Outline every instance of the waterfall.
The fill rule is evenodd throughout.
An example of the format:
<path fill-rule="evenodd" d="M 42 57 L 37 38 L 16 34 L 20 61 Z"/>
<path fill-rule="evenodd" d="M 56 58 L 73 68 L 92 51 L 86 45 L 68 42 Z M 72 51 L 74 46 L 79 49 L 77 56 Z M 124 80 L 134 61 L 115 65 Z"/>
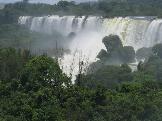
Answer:
<path fill-rule="evenodd" d="M 124 45 L 128 45 L 133 46 L 136 50 L 142 47 L 149 47 L 161 42 L 162 42 L 162 20 L 160 19 L 152 19 L 145 17 L 127 17 L 105 18 L 92 16 L 88 17 L 83 16 L 79 17 L 71 16 L 62 16 L 62 17 L 55 15 L 51 16 L 37 17 L 24 16 L 20 17 L 18 22 L 22 25 L 28 26 L 32 31 L 42 32 L 52 34 L 52 32 L 56 31 L 61 33 L 65 35 L 67 35 L 71 32 L 81 33 L 84 31 L 85 33 L 90 32 L 96 32 L 103 37 L 112 34 L 118 35 L 121 39 Z M 97 40 L 100 41 L 102 40 Z"/>
<path fill-rule="evenodd" d="M 64 68 L 64 71 L 69 72 L 69 70 L 75 70 L 74 72 L 78 71 L 78 67 L 74 65 L 78 65 L 79 61 L 83 61 L 82 60 L 86 61 L 93 62 L 96 60 L 96 56 L 99 52 L 101 49 L 105 49 L 105 48 L 102 42 L 102 38 L 111 34 L 114 34 L 119 36 L 122 41 L 124 46 L 133 46 L 135 50 L 136 50 L 143 47 L 150 47 L 158 43 L 162 43 L 162 19 L 157 19 L 153 17 L 121 17 L 109 18 L 105 18 L 94 16 L 88 16 L 90 17 L 83 16 L 79 17 L 71 16 L 60 16 L 62 17 L 55 15 L 51 16 L 35 17 L 25 16 L 21 16 L 19 19 L 18 23 L 25 26 L 29 27 L 31 31 L 41 32 L 51 34 L 56 31 L 61 33 L 66 36 L 71 32 L 75 32 L 76 33 L 76 37 L 71 41 L 70 40 L 70 45 L 69 49 L 71 50 L 71 54 L 67 55 L 65 55 L 61 62 Z M 64 67 L 67 66 L 69 67 Z"/>

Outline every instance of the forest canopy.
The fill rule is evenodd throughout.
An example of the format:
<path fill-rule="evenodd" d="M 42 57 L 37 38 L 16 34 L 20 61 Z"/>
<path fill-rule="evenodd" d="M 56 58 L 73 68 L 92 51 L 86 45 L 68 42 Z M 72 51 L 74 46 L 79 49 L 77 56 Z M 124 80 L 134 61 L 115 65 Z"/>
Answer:
<path fill-rule="evenodd" d="M 121 120 L 128 121 L 161 121 L 162 109 L 162 89 L 160 69 L 162 64 L 162 59 L 157 55 L 151 57 L 148 62 L 141 64 L 137 72 L 132 72 L 130 68 L 126 64 L 119 66 L 106 66 L 98 70 L 96 73 L 88 75 L 80 75 L 79 83 L 72 84 L 70 78 L 62 72 L 56 60 L 53 59 L 45 55 L 39 56 L 33 56 L 28 50 L 17 50 L 10 48 L 0 48 L 0 111 L 1 109 L 0 120 L 9 121 L 73 121 L 84 121 L 88 120 L 93 121 L 117 121 Z"/>

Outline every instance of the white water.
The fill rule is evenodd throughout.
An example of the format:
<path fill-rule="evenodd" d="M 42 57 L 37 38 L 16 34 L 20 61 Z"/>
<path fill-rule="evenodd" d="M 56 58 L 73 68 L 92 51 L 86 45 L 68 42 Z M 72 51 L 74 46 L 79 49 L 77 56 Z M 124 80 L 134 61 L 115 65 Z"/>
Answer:
<path fill-rule="evenodd" d="M 33 31 L 42 32 L 51 34 L 55 31 L 57 31 L 67 36 L 70 32 L 75 32 L 77 36 L 70 42 L 70 46 L 69 49 L 71 50 L 71 54 L 67 55 L 64 56 L 64 60 L 63 58 L 61 64 L 63 66 L 63 70 L 67 73 L 76 73 L 78 70 L 78 65 L 79 61 L 84 61 L 93 62 L 96 60 L 96 56 L 99 52 L 100 50 L 105 48 L 102 42 L 102 38 L 111 34 L 114 34 L 119 36 L 125 46 L 133 46 L 136 50 L 143 47 L 150 47 L 158 43 L 162 43 L 162 19 L 152 19 L 145 17 L 124 17 L 126 18 L 121 17 L 108 19 L 108 18 L 104 19 L 100 17 L 98 17 L 92 16 L 87 18 L 84 16 L 80 17 L 70 16 L 66 16 L 60 17 L 56 15 L 52 16 L 36 17 L 24 16 L 19 18 L 19 23 L 28 27 Z M 69 70 L 73 70 L 74 71 L 69 71 Z"/>

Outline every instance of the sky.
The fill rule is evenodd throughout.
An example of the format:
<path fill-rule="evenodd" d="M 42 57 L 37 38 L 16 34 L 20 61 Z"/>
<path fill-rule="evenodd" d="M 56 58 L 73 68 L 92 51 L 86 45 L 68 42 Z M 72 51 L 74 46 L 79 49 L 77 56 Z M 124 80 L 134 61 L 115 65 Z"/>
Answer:
<path fill-rule="evenodd" d="M 29 0 L 32 2 L 39 2 L 52 4 L 56 3 L 60 0 Z M 0 3 L 11 3 L 20 1 L 22 0 L 0 0 Z M 74 1 L 79 2 L 92 1 L 96 1 L 94 0 L 66 0 L 69 1 Z"/>

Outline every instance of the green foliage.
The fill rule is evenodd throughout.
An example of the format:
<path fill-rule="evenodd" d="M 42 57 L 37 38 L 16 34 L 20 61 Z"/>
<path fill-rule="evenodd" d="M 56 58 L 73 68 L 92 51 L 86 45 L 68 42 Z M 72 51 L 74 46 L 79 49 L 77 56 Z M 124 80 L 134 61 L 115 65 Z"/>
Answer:
<path fill-rule="evenodd" d="M 107 51 L 102 49 L 98 55 L 97 58 L 98 58 L 106 65 L 118 65 L 126 63 L 131 63 L 135 61 L 135 52 L 133 47 L 129 46 L 125 46 L 124 48 L 120 39 L 117 35 L 109 35 L 111 36 L 107 36 L 103 38 L 103 42 L 107 50 Z"/>
<path fill-rule="evenodd" d="M 82 75 L 81 85 L 71 84 L 69 78 L 63 73 L 58 64 L 56 60 L 53 59 L 46 56 L 39 56 L 31 58 L 28 53 L 23 53 L 23 51 L 17 51 L 14 49 L 8 48 L 10 49 L 1 49 L 0 55 L 3 55 L 1 59 L 1 65 L 6 64 L 8 72 L 4 74 L 0 76 L 8 77 L 9 72 L 12 75 L 20 75 L 19 78 L 15 78 L 15 76 L 9 76 L 11 78 L 0 78 L 0 120 L 9 121 L 71 121 L 121 121 L 151 121 L 149 120 L 157 121 L 161 121 L 162 111 L 162 87 L 160 83 L 156 81 L 153 75 L 157 68 L 149 68 L 154 64 L 162 61 L 158 59 L 158 57 L 149 59 L 147 67 L 150 69 L 156 69 L 151 71 L 147 75 L 146 71 L 146 67 L 142 70 L 132 73 L 130 68 L 125 64 L 120 66 L 107 66 L 100 69 L 94 73 L 90 75 Z M 0 68 L 2 72 L 6 69 Z"/>
<path fill-rule="evenodd" d="M 30 33 L 29 30 L 26 29 L 15 24 L 2 24 L 4 25 L 0 25 L 0 43 L 1 47 L 8 47 L 21 48 L 25 46 L 29 49 L 29 44 L 32 40 L 32 39 L 29 33 Z"/>
<path fill-rule="evenodd" d="M 97 58 L 102 59 L 100 60 L 106 59 L 106 58 L 108 55 L 107 51 L 103 49 L 101 49 L 101 50 L 97 56 Z"/>
<path fill-rule="evenodd" d="M 144 83 L 128 83 L 121 85 L 121 89 L 119 89 L 119 92 L 121 93 L 115 93 L 113 98 L 112 99 L 112 104 L 117 104 L 113 106 L 113 110 L 111 110 L 107 113 L 111 112 L 112 116 L 110 114 L 111 120 L 119 121 L 117 120 L 132 121 L 146 121 L 153 120 L 157 121 L 160 119 L 156 119 L 154 116 L 160 115 L 158 112 L 160 111 L 158 107 L 156 107 L 161 105 L 160 103 L 159 96 L 161 99 L 161 95 L 162 94 L 158 93 L 158 89 L 156 88 L 149 87 L 149 83 L 150 84 L 152 85 L 153 83 L 146 82 Z M 157 113 L 152 113 L 155 111 Z M 114 116 L 116 117 L 111 117 Z"/>
<path fill-rule="evenodd" d="M 156 45 L 151 48 L 142 48 L 137 51 L 136 56 L 141 59 L 145 59 L 145 60 L 142 64 L 142 62 L 139 63 L 138 68 L 139 72 L 143 75 L 146 75 L 150 77 L 155 80 L 156 80 L 161 83 L 162 79 L 162 75 L 161 77 L 162 73 L 161 74 L 162 70 L 162 66 L 161 68 L 162 62 L 162 58 L 161 60 L 162 54 L 161 55 L 162 45 L 160 44 L 158 44 Z"/>
<path fill-rule="evenodd" d="M 85 75 L 78 75 L 82 76 L 80 85 L 74 84 L 72 86 L 70 79 L 62 71 L 59 66 L 57 61 L 47 56 L 39 56 L 33 57 L 28 50 L 18 49 L 20 48 L 24 48 L 32 50 L 42 46 L 37 43 L 41 43 L 47 48 L 51 48 L 45 44 L 47 43 L 53 46 L 56 41 L 52 41 L 55 39 L 60 41 L 63 37 L 57 34 L 54 36 L 44 35 L 37 33 L 30 33 L 30 31 L 13 23 L 17 23 L 17 18 L 21 15 L 36 15 L 34 16 L 51 14 L 68 15 L 101 15 L 109 17 L 115 16 L 142 15 L 154 15 L 161 16 L 161 1 L 145 0 L 109 1 L 101 0 L 100 2 L 92 3 L 84 3 L 76 4 L 73 2 L 60 1 L 57 5 L 37 4 L 28 4 L 26 0 L 24 2 L 20 2 L 13 4 L 7 4 L 4 9 L 0 11 L 0 92 L 0 121 L 81 121 L 162 121 L 162 75 L 162 63 L 161 44 L 154 46 L 152 50 L 145 48 L 138 51 L 135 55 L 140 59 L 146 58 L 146 61 L 140 63 L 136 72 L 132 72 L 128 65 L 122 63 L 129 63 L 133 61 L 135 56 L 134 48 L 130 47 L 123 47 L 120 38 L 112 35 L 103 39 L 103 43 L 105 44 L 107 50 L 102 50 L 98 55 L 99 61 L 95 63 L 98 69 L 90 68 L 94 71 Z M 120 66 L 105 66 L 113 63 L 118 64 L 123 64 Z M 69 34 L 69 38 L 75 36 L 75 33 Z M 11 46 L 17 49 L 2 47 L 12 47 Z M 46 37 L 50 38 L 48 41 Z"/>
<path fill-rule="evenodd" d="M 45 54 L 52 56 L 57 55 L 57 56 L 61 56 L 65 53 L 67 53 L 70 51 L 63 45 L 67 45 L 70 43 L 67 41 L 65 41 L 66 37 L 61 35 L 60 33 L 54 32 L 51 35 L 47 34 L 43 33 L 45 34 L 34 32 L 32 32 L 28 29 L 22 26 L 20 26 L 16 24 L 2 24 L 4 25 L 0 25 L 0 47 L 4 48 L 8 47 L 12 47 L 18 49 L 25 49 L 30 50 L 32 54 L 38 55 Z M 59 46 L 55 45 L 58 44 Z M 64 48 L 66 49 L 61 49 Z M 56 48 L 57 46 L 57 50 Z"/>
<path fill-rule="evenodd" d="M 145 48 L 141 48 L 136 51 L 136 57 L 138 61 L 142 60 L 143 59 L 148 60 L 151 55 L 153 55 L 152 48 L 147 48 L 143 47 Z"/>
<path fill-rule="evenodd" d="M 28 62 L 21 74 L 21 76 L 20 78 L 23 88 L 27 90 L 28 91 L 34 90 L 40 88 L 41 85 L 45 86 L 50 84 L 51 85 L 55 87 L 60 87 L 64 85 L 67 86 L 69 85 L 68 79 L 62 72 L 62 71 L 59 66 L 58 63 L 51 58 L 49 58 L 45 56 L 41 56 L 34 58 Z"/>
<path fill-rule="evenodd" d="M 121 51 L 121 55 L 123 59 L 123 62 L 126 63 L 130 63 L 135 61 L 135 51 L 133 47 L 129 46 L 127 46 L 123 47 L 123 49 Z"/>
<path fill-rule="evenodd" d="M 116 49 L 119 49 L 123 47 L 121 46 L 123 46 L 121 41 L 119 37 L 120 36 L 114 35 L 109 35 L 111 36 L 107 36 L 103 38 L 103 42 L 106 48 L 108 53 L 110 53 Z"/>
<path fill-rule="evenodd" d="M 108 88 L 115 88 L 117 84 L 118 84 L 125 81 L 130 81 L 132 80 L 132 76 L 130 67 L 128 65 L 124 64 L 125 65 L 117 66 L 105 66 L 101 68 L 95 72 L 90 75 L 84 78 L 88 78 L 87 82 L 84 80 L 82 85 L 87 86 L 89 86 L 91 88 L 93 84 L 93 87 L 97 87 L 94 85 L 101 85 Z M 94 81 L 89 81 L 92 80 Z"/>
<path fill-rule="evenodd" d="M 27 50 L 17 50 L 10 48 L 6 48 L 4 49 L 0 49 L 0 80 L 4 80 L 17 79 L 19 75 L 18 76 L 18 72 L 20 72 L 24 66 L 27 61 L 28 63 L 28 61 L 31 57 L 31 55 L 29 51 Z"/>
<path fill-rule="evenodd" d="M 162 44 L 159 44 L 155 45 L 152 49 L 153 53 L 161 58 L 162 58 Z"/>
<path fill-rule="evenodd" d="M 105 12 L 104 13 L 106 17 L 119 16 L 155 16 L 155 13 L 154 13 L 156 10 L 156 16 L 161 16 L 160 10 L 160 6 L 162 6 L 162 2 L 159 0 L 114 0 L 116 1 L 112 0 L 101 0 L 99 3 L 98 7 L 100 11 L 101 10 Z"/>
<path fill-rule="evenodd" d="M 150 57 L 151 58 L 147 61 L 149 62 L 144 63 L 143 67 L 143 71 L 147 74 L 148 74 L 152 75 L 155 79 L 161 82 L 162 80 L 162 59 L 158 58 L 160 57 L 155 57 L 154 56 Z"/>
<path fill-rule="evenodd" d="M 57 120 L 63 120 L 63 110 L 59 110 L 61 109 L 61 105 L 60 101 L 61 101 L 60 93 L 63 92 L 63 83 L 65 87 L 66 86 L 69 86 L 68 78 L 63 74 L 57 63 L 57 62 L 50 58 L 45 56 L 40 56 L 32 59 L 28 62 L 27 63 L 20 75 L 20 79 L 15 80 L 9 79 L 12 81 L 1 81 L 0 84 L 1 99 L 0 102 L 0 111 L 1 109 L 0 117 L 4 120 L 12 120 L 10 119 L 17 121 L 29 121 L 52 120 L 50 121 Z M 9 70 L 12 71 L 14 70 Z"/>

